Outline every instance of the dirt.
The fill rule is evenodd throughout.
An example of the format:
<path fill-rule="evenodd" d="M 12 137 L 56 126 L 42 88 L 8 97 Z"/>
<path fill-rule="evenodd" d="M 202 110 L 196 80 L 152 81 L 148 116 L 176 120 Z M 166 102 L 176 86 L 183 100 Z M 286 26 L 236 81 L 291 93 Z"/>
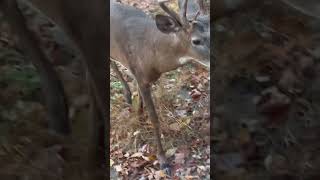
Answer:
<path fill-rule="evenodd" d="M 40 79 L 36 70 L 29 60 L 24 54 L 23 50 L 19 49 L 19 40 L 10 30 L 3 16 L 0 17 L 0 60 L 0 126 L 0 173 L 1 179 L 9 180 L 12 179 L 32 179 L 37 180 L 48 179 L 52 180 L 65 179 L 88 179 L 90 171 L 87 166 L 87 159 L 82 157 L 87 157 L 87 113 L 88 115 L 87 103 L 85 99 L 86 89 L 82 83 L 84 78 L 82 70 L 81 72 L 79 57 L 74 49 L 63 33 L 43 16 L 25 7 L 22 7 L 24 15 L 28 20 L 28 25 L 38 37 L 41 43 L 41 47 L 46 50 L 53 65 L 54 65 L 65 85 L 66 91 L 70 99 L 71 110 L 70 117 L 75 125 L 73 128 L 73 136 L 69 138 L 63 138 L 59 136 L 48 132 L 48 119 L 47 119 Z"/>
<path fill-rule="evenodd" d="M 298 179 L 316 179 L 320 178 L 319 169 L 319 159 L 315 158 L 319 152 L 319 100 L 317 96 L 319 88 L 319 49 L 320 45 L 319 36 L 319 21 L 302 15 L 286 6 L 280 7 L 276 4 L 263 4 L 259 7 L 254 8 L 244 12 L 239 12 L 230 17 L 222 18 L 215 23 L 215 58 L 217 59 L 214 82 L 215 88 L 214 94 L 215 100 L 214 134 L 212 147 L 214 147 L 214 158 L 213 165 L 216 179 Z"/>

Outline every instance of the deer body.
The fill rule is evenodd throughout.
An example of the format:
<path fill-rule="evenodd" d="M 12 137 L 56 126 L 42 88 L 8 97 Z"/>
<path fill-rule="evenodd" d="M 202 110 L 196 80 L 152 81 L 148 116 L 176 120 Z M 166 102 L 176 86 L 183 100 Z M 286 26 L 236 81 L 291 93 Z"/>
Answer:
<path fill-rule="evenodd" d="M 113 3 L 111 6 L 110 17 L 110 22 L 114 25 L 110 27 L 110 56 L 132 71 L 133 75 L 138 75 L 143 79 L 143 83 L 149 84 L 154 82 L 159 78 L 161 74 L 178 68 L 183 65 L 183 57 L 192 56 L 192 53 L 187 52 L 190 45 L 186 43 L 187 39 L 180 39 L 177 34 L 165 34 L 159 31 L 154 20 L 138 9 L 117 3 Z M 120 13 L 125 12 L 127 13 Z"/>
<path fill-rule="evenodd" d="M 180 33 L 173 33 L 167 34 L 160 32 L 154 20 L 142 11 L 132 7 L 118 3 L 111 2 L 110 11 L 110 23 L 113 24 L 110 28 L 110 57 L 114 59 L 130 70 L 136 76 L 138 74 L 145 84 L 149 84 L 155 82 L 161 75 L 161 74 L 178 68 L 191 61 L 192 57 L 197 57 L 196 52 L 191 50 L 190 37 L 185 36 Z M 208 41 L 202 53 L 205 60 L 198 62 L 208 67 L 210 66 L 209 38 L 205 39 Z M 206 31 L 201 33 L 206 37 L 210 37 L 210 33 L 209 16 L 205 16 L 207 21 L 204 27 Z M 199 21 L 200 21 L 203 16 L 199 16 Z M 129 89 L 126 94 L 131 94 Z M 126 97 L 126 99 L 130 99 L 132 97 Z M 192 9 L 199 9 L 198 7 Z"/>

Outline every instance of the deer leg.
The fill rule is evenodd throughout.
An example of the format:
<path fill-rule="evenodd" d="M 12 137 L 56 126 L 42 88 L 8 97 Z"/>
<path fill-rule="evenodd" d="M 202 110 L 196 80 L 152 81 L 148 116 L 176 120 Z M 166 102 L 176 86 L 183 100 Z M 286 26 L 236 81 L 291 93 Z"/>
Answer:
<path fill-rule="evenodd" d="M 117 76 L 120 80 L 124 87 L 124 94 L 126 102 L 131 105 L 132 103 L 132 98 L 131 100 L 132 95 L 128 84 L 123 77 L 116 64 L 114 61 L 110 61 L 110 64 L 112 68 L 115 72 Z"/>
<path fill-rule="evenodd" d="M 37 70 L 40 75 L 42 86 L 42 90 L 45 96 L 46 105 L 48 110 L 49 129 L 59 134 L 67 135 L 71 133 L 71 129 L 68 117 L 68 107 L 64 90 L 61 82 L 56 72 L 47 57 L 44 53 L 39 46 L 35 36 L 27 27 L 25 20 L 22 14 L 19 9 L 15 0 L 8 0 L 4 1 L 0 1 L 0 7 L 8 21 L 11 27 L 14 34 L 18 35 L 19 39 L 19 44 L 21 49 L 25 50 L 25 54 L 29 60 L 33 63 Z"/>
<path fill-rule="evenodd" d="M 138 104 L 139 108 L 138 113 L 140 115 L 142 115 L 144 111 L 143 110 L 144 107 L 143 100 L 140 90 L 138 91 L 139 95 L 139 106 Z"/>
<path fill-rule="evenodd" d="M 156 111 L 154 105 L 152 98 L 151 89 L 149 88 L 151 88 L 149 84 L 143 84 L 143 85 L 138 81 L 139 88 L 146 107 L 149 114 L 149 117 L 153 125 L 154 129 L 154 135 L 157 146 L 158 160 L 159 160 L 161 169 L 165 169 L 166 170 L 168 174 L 170 174 L 170 170 L 168 162 L 166 156 L 165 158 L 165 153 L 162 146 L 160 132 L 160 125 Z"/>

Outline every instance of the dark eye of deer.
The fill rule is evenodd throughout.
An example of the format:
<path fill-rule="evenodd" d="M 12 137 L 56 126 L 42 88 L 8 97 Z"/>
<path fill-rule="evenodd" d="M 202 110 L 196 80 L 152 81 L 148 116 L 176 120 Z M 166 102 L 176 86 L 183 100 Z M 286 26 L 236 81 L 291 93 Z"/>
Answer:
<path fill-rule="evenodd" d="M 200 45 L 201 42 L 200 39 L 193 39 L 192 42 L 194 45 Z"/>

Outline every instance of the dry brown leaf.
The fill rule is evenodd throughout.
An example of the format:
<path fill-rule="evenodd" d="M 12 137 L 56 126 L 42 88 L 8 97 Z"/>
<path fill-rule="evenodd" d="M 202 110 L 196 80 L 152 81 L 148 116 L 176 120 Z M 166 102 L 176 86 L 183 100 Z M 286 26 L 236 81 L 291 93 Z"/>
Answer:
<path fill-rule="evenodd" d="M 151 155 L 149 156 L 142 156 L 143 159 L 147 161 L 153 161 L 157 159 L 156 155 Z"/>
<path fill-rule="evenodd" d="M 111 158 L 110 161 L 110 166 L 113 166 L 114 162 Z"/>
<path fill-rule="evenodd" d="M 171 130 L 176 131 L 180 131 L 181 127 L 180 128 L 180 124 L 175 122 L 175 123 L 170 124 L 169 127 Z"/>
<path fill-rule="evenodd" d="M 131 158 L 139 157 L 142 157 L 143 155 L 143 153 L 139 152 L 133 154 L 132 153 Z"/>
<path fill-rule="evenodd" d="M 174 160 L 176 164 L 184 164 L 186 155 L 185 153 L 176 153 L 175 156 L 175 160 Z"/>
<path fill-rule="evenodd" d="M 114 167 L 117 172 L 121 172 L 123 169 L 121 165 L 122 164 L 118 165 L 115 165 Z"/>
<path fill-rule="evenodd" d="M 156 180 L 160 180 L 162 178 L 166 177 L 166 173 L 165 175 L 164 171 L 160 170 L 158 171 L 156 171 L 155 174 L 155 178 Z"/>
<path fill-rule="evenodd" d="M 171 157 L 172 156 L 176 153 L 177 149 L 176 147 L 169 149 L 166 151 L 166 155 L 167 157 Z"/>

